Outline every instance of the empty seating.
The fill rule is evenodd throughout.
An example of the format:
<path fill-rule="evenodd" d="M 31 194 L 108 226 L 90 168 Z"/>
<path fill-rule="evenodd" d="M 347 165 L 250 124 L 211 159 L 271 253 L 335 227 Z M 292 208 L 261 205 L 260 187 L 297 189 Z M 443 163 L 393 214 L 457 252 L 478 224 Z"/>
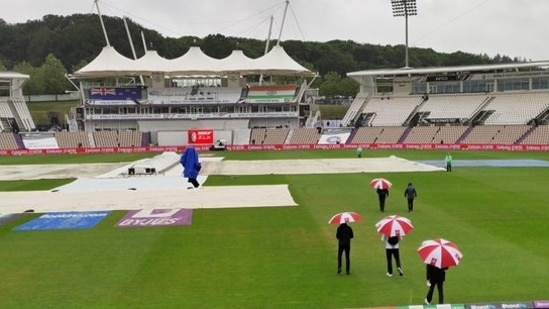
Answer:
<path fill-rule="evenodd" d="M 267 129 L 266 131 L 266 135 L 263 144 L 270 145 L 277 145 L 284 144 L 289 133 L 290 129 L 284 128 L 277 128 L 275 129 Z"/>
<path fill-rule="evenodd" d="M 420 107 L 419 112 L 430 112 L 426 119 L 469 119 L 477 112 L 481 109 L 484 103 L 488 101 L 489 97 L 485 95 L 433 95 Z"/>
<path fill-rule="evenodd" d="M 250 139 L 250 144 L 253 145 L 261 145 L 263 144 L 266 137 L 266 129 L 264 128 L 254 128 L 251 130 Z"/>
<path fill-rule="evenodd" d="M 14 116 L 9 106 L 8 99 L 6 98 L 0 98 L 0 117 L 3 118 L 14 118 Z"/>
<path fill-rule="evenodd" d="M 398 126 L 403 125 L 410 115 L 423 100 L 421 97 L 383 97 L 379 98 L 371 98 L 366 104 L 361 113 L 372 113 L 376 115 L 370 123 L 373 126 Z"/>
<path fill-rule="evenodd" d="M 96 147 L 117 147 L 119 146 L 118 139 L 118 132 L 116 131 L 95 131 L 97 132 L 93 132 L 93 135 Z"/>
<path fill-rule="evenodd" d="M 11 99 L 13 103 L 15 109 L 22 123 L 25 130 L 28 131 L 35 129 L 35 125 L 31 115 L 23 97 L 12 97 Z M 23 127 L 19 129 L 23 130 Z"/>
<path fill-rule="evenodd" d="M 502 125 L 507 124 L 526 124 L 549 107 L 549 93 L 532 93 L 510 94 L 499 94 L 494 96 L 494 100 L 489 103 L 483 110 L 493 110 L 494 112 L 485 120 L 484 124 L 488 125 L 493 124 L 498 124 Z"/>
<path fill-rule="evenodd" d="M 466 144 L 513 144 L 519 140 L 531 127 L 527 125 L 483 125 L 474 127 L 468 135 L 464 139 L 461 143 Z"/>
<path fill-rule="evenodd" d="M 16 141 L 14 133 L 2 132 L 0 134 L 0 150 L 10 150 L 19 149 L 19 147 Z"/>
<path fill-rule="evenodd" d="M 138 131 L 128 130 L 130 131 L 123 131 L 119 132 L 118 141 L 120 147 L 136 147 L 141 146 L 142 142 L 142 132 Z"/>
<path fill-rule="evenodd" d="M 139 131 L 128 130 L 120 132 L 116 131 L 99 131 L 93 132 L 93 136 L 96 147 L 140 147 L 142 144 L 143 133 Z"/>
<path fill-rule="evenodd" d="M 362 127 L 358 129 L 351 143 L 356 144 L 380 144 L 397 143 L 402 136 L 406 130 L 406 127 L 398 126 L 385 126 L 383 127 Z"/>
<path fill-rule="evenodd" d="M 549 145 L 549 125 L 542 125 L 535 127 L 524 139 L 520 144 L 531 145 Z"/>
<path fill-rule="evenodd" d="M 383 128 L 376 140 L 375 143 L 379 144 L 383 144 L 398 143 L 398 142 L 406 130 L 408 128 L 400 126 L 398 127 L 383 127 Z"/>
<path fill-rule="evenodd" d="M 88 135 L 88 133 L 83 131 L 77 132 L 69 132 L 63 131 L 65 132 L 56 132 L 55 135 L 58 144 L 60 148 L 75 148 L 82 147 L 87 148 L 91 147 Z"/>
<path fill-rule="evenodd" d="M 467 126 L 421 126 L 412 128 L 410 132 L 403 143 L 408 144 L 406 143 L 414 144 L 412 143 L 425 144 L 436 144 L 443 143 L 452 144 L 456 143 L 459 138 L 463 135 L 468 128 Z"/>
<path fill-rule="evenodd" d="M 317 144 L 319 140 L 321 135 L 316 128 L 299 128 L 295 130 L 294 131 L 292 136 L 290 139 L 289 144 Z"/>
<path fill-rule="evenodd" d="M 374 143 L 381 133 L 384 127 L 360 127 L 357 131 L 353 138 L 352 143 L 355 144 L 369 144 Z"/>

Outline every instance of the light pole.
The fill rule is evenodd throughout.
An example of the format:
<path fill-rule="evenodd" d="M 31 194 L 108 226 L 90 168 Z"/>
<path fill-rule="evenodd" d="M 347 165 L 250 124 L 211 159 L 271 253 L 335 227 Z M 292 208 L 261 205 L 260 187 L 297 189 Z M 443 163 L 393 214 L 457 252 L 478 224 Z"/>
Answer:
<path fill-rule="evenodd" d="M 405 16 L 405 68 L 409 68 L 408 44 L 408 17 L 417 15 L 417 11 L 416 0 L 391 0 L 392 8 L 394 17 L 400 17 Z"/>

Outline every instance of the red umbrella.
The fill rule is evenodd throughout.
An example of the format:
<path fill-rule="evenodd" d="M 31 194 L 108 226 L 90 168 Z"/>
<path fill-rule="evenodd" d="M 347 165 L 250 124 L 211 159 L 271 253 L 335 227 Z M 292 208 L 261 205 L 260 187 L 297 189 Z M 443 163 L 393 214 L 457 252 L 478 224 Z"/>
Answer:
<path fill-rule="evenodd" d="M 384 218 L 375 224 L 377 232 L 388 237 L 398 236 L 401 237 L 406 235 L 410 233 L 414 228 L 410 220 L 407 218 L 396 215 L 392 215 Z"/>
<path fill-rule="evenodd" d="M 338 225 L 342 223 L 358 222 L 362 221 L 362 217 L 356 213 L 354 212 L 343 212 L 335 215 L 328 221 L 328 223 L 334 225 Z"/>
<path fill-rule="evenodd" d="M 377 179 L 373 179 L 370 183 L 370 186 L 375 189 L 389 189 L 392 187 L 392 183 L 386 179 L 382 178 L 375 178 Z"/>
<path fill-rule="evenodd" d="M 457 266 L 460 262 L 463 256 L 463 255 L 458 248 L 457 245 L 450 241 L 440 238 L 437 239 L 424 241 L 418 250 L 420 256 L 425 264 L 429 264 L 438 268 L 447 268 Z"/>

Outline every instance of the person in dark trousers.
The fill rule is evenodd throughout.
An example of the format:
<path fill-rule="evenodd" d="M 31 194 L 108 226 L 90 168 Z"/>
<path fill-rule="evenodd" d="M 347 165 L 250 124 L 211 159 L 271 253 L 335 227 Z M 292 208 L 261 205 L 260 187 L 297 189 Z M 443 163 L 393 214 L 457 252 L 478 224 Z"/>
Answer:
<path fill-rule="evenodd" d="M 350 251 L 351 239 L 353 239 L 354 235 L 352 228 L 345 222 L 339 225 L 337 229 L 336 236 L 338 240 L 338 255 L 337 259 L 338 263 L 338 269 L 337 273 L 340 274 L 342 270 L 342 256 L 345 251 L 346 265 L 346 272 L 348 276 L 350 273 Z"/>
<path fill-rule="evenodd" d="M 425 299 L 425 304 L 430 305 L 432 301 L 435 285 L 438 290 L 439 304 L 444 304 L 444 299 L 443 284 L 445 280 L 445 276 L 447 268 L 440 269 L 440 268 L 427 264 L 426 269 L 427 284 L 429 288 L 427 295 Z"/>
<path fill-rule="evenodd" d="M 398 271 L 400 276 L 403 276 L 403 273 L 400 259 L 399 248 L 399 243 L 402 238 L 399 236 L 394 236 L 388 237 L 384 235 L 381 239 L 384 242 L 386 251 L 387 271 L 387 276 L 392 278 L 393 274 L 393 268 L 392 259 L 394 258 L 396 265 Z"/>
<path fill-rule="evenodd" d="M 449 154 L 451 153 L 447 153 L 445 159 L 446 166 L 446 170 L 447 172 L 451 172 L 452 170 L 452 165 L 453 159 L 451 155 Z"/>
<path fill-rule="evenodd" d="M 389 195 L 389 190 L 387 189 L 383 189 L 377 188 L 376 191 L 378 195 L 380 211 L 383 212 L 385 211 L 385 205 L 386 199 Z"/>
<path fill-rule="evenodd" d="M 184 169 L 183 174 L 184 177 L 188 178 L 188 182 L 194 186 L 187 189 L 197 188 L 201 185 L 198 183 L 197 178 L 202 166 L 201 165 L 197 151 L 194 147 L 187 147 L 187 148 L 180 158 L 180 162 Z"/>
<path fill-rule="evenodd" d="M 404 192 L 404 197 L 406 197 L 408 202 L 408 212 L 412 212 L 413 210 L 414 204 L 414 200 L 417 196 L 417 192 L 415 188 L 412 183 L 408 183 L 408 185 Z"/>

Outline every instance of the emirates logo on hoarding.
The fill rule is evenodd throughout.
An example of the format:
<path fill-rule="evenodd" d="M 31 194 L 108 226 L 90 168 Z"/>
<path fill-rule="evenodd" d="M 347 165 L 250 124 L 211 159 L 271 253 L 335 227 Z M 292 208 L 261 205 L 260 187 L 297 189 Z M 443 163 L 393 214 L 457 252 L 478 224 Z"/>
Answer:
<path fill-rule="evenodd" d="M 195 144 L 208 145 L 213 144 L 214 135 L 214 131 L 212 130 L 189 130 L 188 133 L 188 143 L 191 144 Z"/>

